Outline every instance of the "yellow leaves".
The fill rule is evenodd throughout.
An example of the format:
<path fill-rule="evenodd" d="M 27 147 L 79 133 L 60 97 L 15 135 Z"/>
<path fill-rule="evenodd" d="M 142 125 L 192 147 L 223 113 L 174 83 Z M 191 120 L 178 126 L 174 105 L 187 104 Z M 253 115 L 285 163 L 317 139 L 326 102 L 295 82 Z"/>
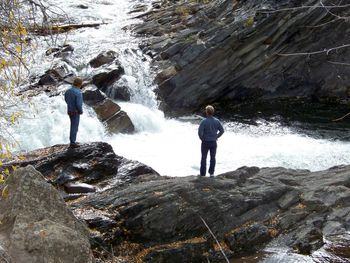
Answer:
<path fill-rule="evenodd" d="M 245 26 L 248 27 L 252 27 L 254 23 L 254 16 L 250 16 L 245 22 Z"/>
<path fill-rule="evenodd" d="M 22 47 L 20 46 L 16 46 L 15 50 L 16 50 L 17 53 L 21 53 L 22 51 Z"/>
<path fill-rule="evenodd" d="M 22 155 L 21 155 L 17 158 L 20 158 L 18 159 L 22 161 L 27 159 L 26 158 L 26 157 Z"/>
<path fill-rule="evenodd" d="M 17 27 L 17 31 L 18 35 L 25 36 L 27 35 L 27 31 L 25 27 L 20 23 L 19 23 Z"/>
<path fill-rule="evenodd" d="M 1 58 L 0 61 L 0 70 L 6 67 L 8 63 L 7 60 L 6 60 L 3 58 Z"/>
<path fill-rule="evenodd" d="M 0 184 L 4 183 L 5 181 L 5 179 L 3 174 L 0 174 Z"/>

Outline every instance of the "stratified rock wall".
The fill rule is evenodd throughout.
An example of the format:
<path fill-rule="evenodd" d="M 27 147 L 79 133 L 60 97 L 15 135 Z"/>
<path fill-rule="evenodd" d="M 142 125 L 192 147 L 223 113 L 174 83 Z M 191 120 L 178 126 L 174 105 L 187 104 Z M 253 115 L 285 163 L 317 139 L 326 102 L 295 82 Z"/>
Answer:
<path fill-rule="evenodd" d="M 145 52 L 155 57 L 162 69 L 157 78 L 159 86 L 158 93 L 167 112 L 188 112 L 196 110 L 207 103 L 229 103 L 234 102 L 243 103 L 248 101 L 303 98 L 317 102 L 344 102 L 348 100 L 350 67 L 345 63 L 349 63 L 350 51 L 350 28 L 346 17 L 350 16 L 350 5 L 342 2 L 340 7 L 333 7 L 339 2 L 309 0 L 287 1 L 268 0 L 262 1 L 251 0 L 241 1 L 165 1 L 160 8 L 142 16 L 146 20 L 144 24 L 136 26 L 135 31 L 141 34 L 152 35 L 143 48 Z"/>

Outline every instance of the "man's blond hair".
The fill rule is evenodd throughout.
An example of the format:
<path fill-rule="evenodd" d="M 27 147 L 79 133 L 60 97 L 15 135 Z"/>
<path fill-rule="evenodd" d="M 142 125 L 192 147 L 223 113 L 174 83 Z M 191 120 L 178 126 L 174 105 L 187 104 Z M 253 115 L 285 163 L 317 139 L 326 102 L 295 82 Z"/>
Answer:
<path fill-rule="evenodd" d="M 209 105 L 207 105 L 205 109 L 206 114 L 210 116 L 214 115 L 214 113 L 215 111 L 213 106 Z"/>

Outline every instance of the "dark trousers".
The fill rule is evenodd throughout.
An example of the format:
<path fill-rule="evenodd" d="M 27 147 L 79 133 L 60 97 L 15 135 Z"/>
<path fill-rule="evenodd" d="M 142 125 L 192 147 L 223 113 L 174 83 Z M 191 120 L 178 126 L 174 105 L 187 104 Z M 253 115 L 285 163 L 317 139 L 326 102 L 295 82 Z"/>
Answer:
<path fill-rule="evenodd" d="M 70 143 L 76 143 L 76 139 L 79 125 L 80 117 L 80 115 L 78 114 L 71 114 L 73 115 L 69 115 L 70 119 Z"/>
<path fill-rule="evenodd" d="M 215 157 L 216 157 L 217 144 L 216 141 L 209 141 L 211 142 L 206 141 L 202 141 L 201 148 L 201 152 L 202 156 L 201 159 L 200 174 L 201 176 L 205 176 L 206 172 L 206 162 L 208 151 L 210 151 L 210 164 L 209 171 L 208 169 L 209 174 L 214 174 L 216 161 Z"/>

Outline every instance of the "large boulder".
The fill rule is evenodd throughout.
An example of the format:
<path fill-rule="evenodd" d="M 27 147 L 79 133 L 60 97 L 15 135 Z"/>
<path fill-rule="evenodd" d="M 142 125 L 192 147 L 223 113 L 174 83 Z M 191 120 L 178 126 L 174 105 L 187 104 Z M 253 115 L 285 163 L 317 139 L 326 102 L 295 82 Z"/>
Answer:
<path fill-rule="evenodd" d="M 93 84 L 103 91 L 110 86 L 112 86 L 124 73 L 124 68 L 119 64 L 114 67 L 105 69 L 96 74 L 92 77 L 92 84 Z"/>
<path fill-rule="evenodd" d="M 107 130 L 111 133 L 129 133 L 134 132 L 135 128 L 130 118 L 126 112 L 122 111 L 119 105 L 107 98 L 99 103 L 94 105 L 93 107 L 98 117 L 102 122 L 106 124 Z"/>
<path fill-rule="evenodd" d="M 21 263 L 30 263 L 65 262 L 90 263 L 94 262 L 90 248 L 89 237 L 86 226 L 75 218 L 72 213 L 67 207 L 62 198 L 54 187 L 47 183 L 42 175 L 31 166 L 24 168 L 20 168 L 10 176 L 6 182 L 8 193 L 8 197 L 0 201 L 0 213 L 1 219 L 0 236 L 4 235 L 8 238 L 6 244 L 8 256 L 12 262 Z"/>
<path fill-rule="evenodd" d="M 88 85 L 87 87 L 86 85 L 82 91 L 83 99 L 84 103 L 90 106 L 93 106 L 101 102 L 106 98 L 105 96 L 96 86 L 92 85 Z"/>
<path fill-rule="evenodd" d="M 119 111 L 111 117 L 104 122 L 106 122 L 108 131 L 112 133 L 131 133 L 135 131 L 135 128 L 130 118 L 125 111 Z"/>

